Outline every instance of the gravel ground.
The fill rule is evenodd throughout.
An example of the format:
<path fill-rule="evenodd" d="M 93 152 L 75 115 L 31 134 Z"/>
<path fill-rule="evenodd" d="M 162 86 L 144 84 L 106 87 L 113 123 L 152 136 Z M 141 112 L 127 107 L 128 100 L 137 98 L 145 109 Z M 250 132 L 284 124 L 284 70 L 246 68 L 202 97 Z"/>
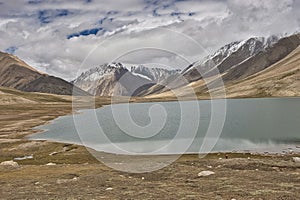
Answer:
<path fill-rule="evenodd" d="M 98 161 L 83 147 L 75 145 L 55 143 L 44 141 L 3 141 L 0 145 L 1 152 L 0 162 L 31 154 L 33 158 L 15 161 L 19 166 L 0 166 L 0 199 L 296 199 L 300 199 L 300 163 L 292 161 L 292 157 L 300 156 L 295 154 L 277 155 L 260 155 L 236 153 L 223 154 L 210 154 L 203 158 L 196 155 L 185 155 L 166 167 L 156 171 L 145 173 L 131 173 L 115 170 Z M 99 153 L 107 165 L 113 165 L 121 162 L 123 166 L 137 166 L 141 169 L 150 165 L 161 164 L 173 156 L 127 156 Z M 206 177 L 198 177 L 198 173 L 207 170 L 216 173 Z"/>

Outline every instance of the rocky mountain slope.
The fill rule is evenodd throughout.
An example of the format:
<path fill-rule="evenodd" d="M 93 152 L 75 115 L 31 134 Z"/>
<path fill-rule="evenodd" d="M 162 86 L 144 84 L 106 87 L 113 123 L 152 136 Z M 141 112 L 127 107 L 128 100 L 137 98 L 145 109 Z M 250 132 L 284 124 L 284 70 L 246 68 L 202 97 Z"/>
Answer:
<path fill-rule="evenodd" d="M 258 72 L 259 72 L 269 67 L 273 64 L 279 61 L 285 57 L 297 48 L 300 44 L 300 34 L 296 35 L 293 35 L 288 37 L 282 38 L 271 46 L 267 46 L 263 51 L 259 51 L 255 56 L 250 57 L 242 62 L 238 63 L 240 64 L 235 65 L 223 76 L 223 80 L 226 81 L 240 80 Z"/>
<path fill-rule="evenodd" d="M 206 85 L 208 83 L 216 88 L 220 87 L 217 83 L 216 75 L 219 71 L 221 77 L 224 82 L 226 88 L 233 84 L 237 85 L 243 83 L 249 76 L 254 77 L 260 73 L 264 73 L 264 70 L 274 65 L 278 68 L 284 68 L 280 64 L 275 64 L 286 58 L 290 54 L 297 49 L 300 44 L 300 34 L 296 34 L 281 38 L 274 36 L 266 38 L 255 37 L 244 41 L 231 43 L 221 48 L 213 54 L 208 56 L 202 61 L 197 62 L 183 70 L 180 76 L 173 81 L 167 83 L 168 88 L 170 88 L 180 94 L 188 96 L 187 88 L 193 88 L 198 96 L 209 96 Z M 142 91 L 142 95 L 148 95 L 157 97 L 162 96 L 170 96 L 175 95 L 168 89 L 160 85 L 154 85 L 146 91 Z M 241 87 L 235 90 L 235 95 L 231 95 L 229 90 L 227 96 L 238 96 L 237 90 L 240 90 L 240 94 L 244 93 Z M 278 82 L 275 76 L 271 76 L 270 74 L 278 72 L 274 67 L 269 75 L 275 79 L 273 81 L 274 84 Z M 300 66 L 295 64 L 294 69 L 299 70 Z M 276 93 L 268 93 L 267 90 L 265 94 L 271 95 Z M 253 81 L 252 85 L 259 87 Z M 297 91 L 289 93 L 296 95 Z M 203 79 L 204 76 L 207 82 L 206 84 Z M 299 79 L 294 80 L 299 82 Z M 284 88 L 279 89 L 284 91 Z"/>
<path fill-rule="evenodd" d="M 74 86 L 70 83 L 60 78 L 41 73 L 30 66 L 15 56 L 11 55 L 7 53 L 0 52 L 0 86 L 18 89 L 18 90 L 30 92 L 36 92 L 57 94 L 66 95 L 88 95 L 88 93 Z"/>
<path fill-rule="evenodd" d="M 179 70 L 170 70 L 159 68 L 149 68 L 141 65 L 139 66 L 133 66 L 130 68 L 125 67 L 122 63 L 112 63 L 101 65 L 84 72 L 71 83 L 73 83 L 80 88 L 94 95 L 103 96 L 134 96 L 144 90 L 166 79 L 171 76 L 175 76 L 179 74 Z"/>
<path fill-rule="evenodd" d="M 229 97 L 246 97 L 275 96 L 279 97 L 282 96 L 300 96 L 300 47 L 298 47 L 287 56 L 274 64 L 263 70 L 246 78 L 241 81 L 234 81 L 228 84 L 226 88 L 228 98 Z"/>
<path fill-rule="evenodd" d="M 268 38 L 260 37 L 253 37 L 249 39 L 243 41 L 239 41 L 233 42 L 224 46 L 218 50 L 213 54 L 206 57 L 201 61 L 195 63 L 183 71 L 182 75 L 190 82 L 198 80 L 203 76 L 207 77 L 212 76 L 218 73 L 223 73 L 232 67 L 261 52 L 277 43 L 279 39 L 278 36 L 272 36 Z"/>

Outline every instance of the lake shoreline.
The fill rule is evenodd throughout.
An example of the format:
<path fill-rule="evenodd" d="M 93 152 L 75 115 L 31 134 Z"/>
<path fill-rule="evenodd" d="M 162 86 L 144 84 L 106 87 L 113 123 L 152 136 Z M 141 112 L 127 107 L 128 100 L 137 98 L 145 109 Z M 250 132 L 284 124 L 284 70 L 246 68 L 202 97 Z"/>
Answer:
<path fill-rule="evenodd" d="M 270 154 L 279 154 L 283 153 L 287 151 L 298 151 L 300 150 L 296 147 L 300 145 L 300 144 L 298 140 L 293 141 L 292 139 L 288 142 L 284 140 L 279 140 L 279 138 L 277 142 L 276 138 L 268 138 L 268 140 L 264 141 L 259 141 L 259 139 L 257 144 L 252 140 L 247 138 L 239 137 L 240 132 L 238 131 L 237 130 L 238 134 L 236 138 L 231 136 L 232 140 L 236 142 L 233 143 L 238 143 L 243 142 L 242 140 L 245 140 L 246 144 L 249 143 L 253 142 L 253 144 L 255 148 L 251 147 L 243 146 L 236 148 L 232 145 L 232 149 L 224 150 L 213 149 L 211 152 L 215 153 L 218 152 L 225 152 L 229 153 L 234 152 L 244 153 L 245 152 L 258 153 L 263 154 L 269 151 Z M 60 138 L 58 134 L 56 137 L 53 133 L 52 136 L 47 133 L 48 129 L 50 129 L 50 133 L 51 133 L 51 124 L 54 120 L 50 123 L 49 127 L 44 125 L 36 128 L 38 128 L 43 129 L 44 127 L 46 133 L 45 135 L 37 136 L 34 138 L 30 138 L 28 139 L 41 140 L 48 140 L 60 142 L 65 143 L 70 143 L 77 144 L 81 145 L 88 144 L 87 141 L 82 141 L 81 138 L 73 140 L 70 136 Z M 243 100 L 241 105 L 239 102 L 232 101 L 232 99 L 228 100 L 227 105 L 229 109 L 229 105 L 234 105 L 238 103 L 239 103 L 239 107 L 243 107 L 248 104 L 252 105 L 257 103 L 255 102 L 260 100 L 260 104 L 263 102 L 262 106 L 264 107 L 266 103 L 269 107 L 269 103 L 275 102 L 279 102 L 280 104 L 278 105 L 283 105 L 278 101 L 282 101 L 282 98 L 266 98 L 262 99 L 258 98 L 252 98 L 251 100 L 247 99 Z M 72 121 L 72 115 L 64 115 L 66 116 L 55 118 L 58 127 L 60 123 L 66 124 L 68 121 L 63 122 L 68 118 L 70 118 L 68 120 L 73 123 L 74 119 Z M 88 113 L 84 111 L 89 111 L 92 109 L 83 109 L 76 111 L 78 112 L 82 115 L 86 113 Z M 100 152 L 101 151 L 105 151 L 109 153 L 110 153 L 123 154 L 120 152 L 107 151 L 100 148 Z M 99 111 L 103 110 L 103 108 L 111 106 L 111 104 L 107 105 L 103 105 Z M 161 153 L 157 153 L 154 155 L 167 154 L 178 154 L 176 153 L 164 153 L 159 152 Z M 70 133 L 78 130 L 70 130 L 66 129 L 66 132 Z M 95 147 L 87 145 L 88 147 L 96 149 L 99 149 L 98 147 Z M 195 151 L 193 150 L 188 152 L 194 152 L 198 155 L 198 150 Z M 136 105 L 140 105 L 142 104 L 138 102 L 134 102 L 133 105 L 136 103 Z M 270 126 L 273 126 L 273 121 L 269 121 Z M 107 116 L 109 116 L 108 115 L 104 113 L 100 113 L 100 115 Z M 226 112 L 228 112 L 226 117 L 230 116 L 229 110 Z M 294 98 L 289 98 L 293 102 L 295 102 Z M 222 136 L 218 140 L 223 141 Z M 277 150 L 276 151 L 275 146 L 279 146 Z M 264 127 L 266 128 L 261 128 L 263 129 L 267 129 L 270 127 Z M 78 137 L 77 132 L 74 136 Z M 270 108 L 268 108 L 268 109 L 272 111 L 272 107 Z M 244 120 L 244 123 L 248 123 L 248 122 Z M 283 130 L 278 133 L 280 135 Z M 272 100 L 272 102 L 267 102 L 265 101 L 269 101 Z M 261 137 L 261 135 L 260 134 L 257 138 Z M 56 128 L 53 130 L 57 132 Z M 164 103 L 170 103 L 168 102 L 161 102 Z M 199 102 L 203 103 L 203 100 Z M 292 130 L 296 129 L 294 127 Z M 233 116 L 236 117 L 236 114 Z M 274 117 L 271 119 L 274 120 Z M 122 142 L 119 143 L 122 145 Z M 189 103 L 187 102 L 185 101 L 185 103 Z M 233 109 L 231 106 L 231 110 Z M 242 112 L 244 111 L 240 111 L 238 112 Z M 119 142 L 115 142 L 116 144 Z M 142 152 L 139 154 L 143 154 Z M 283 103 L 286 102 L 285 100 Z M 278 103 L 274 104 L 277 105 Z M 74 125 L 71 126 L 74 127 Z M 40 131 L 43 132 L 43 130 Z M 251 137 L 254 138 L 254 136 Z M 286 100 L 288 99 L 283 99 Z M 76 115 L 78 114 L 77 112 Z M 269 116 L 264 116 L 267 117 Z M 242 131 L 244 130 L 239 130 Z M 223 132 L 222 135 L 224 134 Z M 225 139 L 228 140 L 230 139 Z"/>
<path fill-rule="evenodd" d="M 76 114 L 80 114 L 80 110 L 76 110 L 76 111 L 73 110 L 63 109 L 63 114 L 56 114 L 52 117 L 46 120 L 40 121 L 42 120 L 37 120 L 38 122 L 34 124 L 30 124 L 29 127 L 24 130 L 22 130 L 23 133 L 19 135 L 11 137 L 6 137 L 1 136 L 0 139 L 1 140 L 19 139 L 23 141 L 35 141 L 28 138 L 32 135 L 38 134 L 44 132 L 44 130 L 37 130 L 33 128 L 37 127 L 42 126 L 49 124 L 56 120 L 60 117 L 64 117 L 70 115 Z M 110 100 L 102 104 L 97 106 L 96 109 L 111 105 L 111 101 Z M 147 99 L 146 101 L 136 101 L 136 100 L 132 103 L 142 103 L 157 102 L 157 100 L 151 100 Z M 227 151 L 229 152 L 214 152 L 210 154 L 223 153 L 228 153 L 226 154 L 235 153 L 241 153 L 239 154 L 250 153 L 248 152 L 233 152 Z M 279 98 L 288 98 L 286 99 L 292 98 L 292 99 L 296 98 L 300 98 L 300 97 L 292 97 L 286 96 L 288 97 L 263 97 L 266 98 L 274 99 Z M 249 152 L 251 153 L 260 155 L 264 155 L 266 153 L 258 152 Z M 275 155 L 282 155 L 282 153 L 268 153 L 266 154 Z M 248 97 L 245 99 L 254 99 L 258 97 L 256 97 Z M 61 142 L 57 142 L 66 145 L 71 144 L 69 143 Z M 161 102 L 167 102 L 170 100 L 166 100 L 160 99 Z M 237 97 L 238 98 L 228 98 L 231 99 L 243 99 L 245 98 L 241 98 Z M 211 100 L 209 99 L 203 98 L 205 99 L 197 99 L 200 100 Z M 93 108 L 83 108 L 83 110 L 88 109 L 95 109 Z M 5 132 L 11 132 L 11 129 L 9 129 Z M 186 101 L 195 101 L 192 99 L 190 99 Z M 49 142 L 51 142 L 58 143 L 53 141 L 48 141 Z M 196 153 L 192 155 L 199 155 Z M 48 114 L 46 114 L 41 115 L 44 116 Z M 178 101 L 176 100 L 171 100 L 174 101 Z M 186 154 L 189 155 L 191 154 Z"/>

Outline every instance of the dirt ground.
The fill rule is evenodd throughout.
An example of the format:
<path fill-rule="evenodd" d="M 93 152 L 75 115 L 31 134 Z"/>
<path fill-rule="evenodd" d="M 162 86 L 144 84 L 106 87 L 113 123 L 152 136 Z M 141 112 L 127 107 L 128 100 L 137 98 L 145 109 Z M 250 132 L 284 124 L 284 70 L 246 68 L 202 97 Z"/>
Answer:
<path fill-rule="evenodd" d="M 0 166 L 0 199 L 231 199 L 296 199 L 300 199 L 300 162 L 292 162 L 292 157 L 300 156 L 292 152 L 278 155 L 259 155 L 247 153 L 227 153 L 228 159 L 225 154 L 210 154 L 201 159 L 198 155 L 184 155 L 166 167 L 153 172 L 143 173 L 131 173 L 119 171 L 107 166 L 93 157 L 87 149 L 81 146 L 70 144 L 65 144 L 46 141 L 29 141 L 23 137 L 33 133 L 32 127 L 46 123 L 55 118 L 72 112 L 70 100 L 66 99 L 62 101 L 54 98 L 50 103 L 42 98 L 22 96 L 38 103 L 0 105 L 0 162 L 14 160 L 19 166 Z M 107 165 L 129 167 L 135 166 L 141 168 L 166 163 L 171 156 L 125 156 L 102 153 L 98 153 L 97 157 L 103 159 Z M 205 177 L 198 177 L 198 173 L 205 170 L 213 171 L 215 174 Z M 102 99 L 96 106 L 109 103 L 109 99 Z M 27 155 L 29 159 L 22 159 Z"/>
<path fill-rule="evenodd" d="M 300 199 L 300 163 L 292 162 L 292 155 L 277 156 L 273 155 L 228 154 L 228 159 L 225 159 L 225 154 L 211 154 L 201 159 L 196 155 L 185 155 L 166 167 L 156 171 L 147 173 L 129 173 L 115 170 L 98 161 L 83 147 L 75 145 L 53 143 L 45 141 L 23 141 L 3 142 L 0 146 L 1 152 L 0 161 L 9 160 L 26 155 L 33 155 L 32 159 L 16 161 L 20 165 L 16 167 L 8 166 L 0 166 L 0 189 L 1 199 L 296 199 Z M 101 153 L 107 164 L 116 164 L 116 160 L 124 165 L 148 165 L 161 163 L 166 156 L 137 157 L 116 155 Z M 206 177 L 198 177 L 198 173 L 204 170 L 212 171 L 216 173 Z M 51 166 L 47 163 L 56 163 Z M 50 154 L 57 151 L 55 155 Z"/>

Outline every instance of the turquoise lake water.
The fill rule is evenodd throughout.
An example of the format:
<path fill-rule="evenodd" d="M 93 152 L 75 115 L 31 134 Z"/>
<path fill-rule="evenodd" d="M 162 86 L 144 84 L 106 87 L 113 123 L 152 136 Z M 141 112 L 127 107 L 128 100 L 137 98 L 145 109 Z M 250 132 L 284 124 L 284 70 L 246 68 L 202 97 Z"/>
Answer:
<path fill-rule="evenodd" d="M 30 139 L 55 141 L 82 144 L 98 151 L 126 154 L 163 154 L 196 153 L 227 151 L 277 152 L 290 151 L 299 151 L 300 137 L 300 98 L 254 98 L 252 99 L 240 99 L 188 101 L 181 102 L 139 103 L 108 105 L 94 110 L 81 110 L 80 114 L 60 117 L 46 125 L 35 127 L 45 131 L 31 136 Z M 215 110 L 210 110 L 213 105 Z"/>

